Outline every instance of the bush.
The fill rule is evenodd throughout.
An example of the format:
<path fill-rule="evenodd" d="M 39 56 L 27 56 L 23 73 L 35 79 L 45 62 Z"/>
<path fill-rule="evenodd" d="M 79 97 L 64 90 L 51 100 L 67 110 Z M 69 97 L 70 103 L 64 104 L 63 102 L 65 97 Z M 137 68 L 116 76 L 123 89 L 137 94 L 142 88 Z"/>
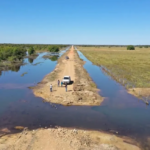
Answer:
<path fill-rule="evenodd" d="M 139 48 L 144 48 L 141 46 L 139 46 Z"/>
<path fill-rule="evenodd" d="M 49 58 L 51 59 L 49 60 L 53 61 L 57 61 L 58 57 L 59 56 L 53 56 Z"/>
<path fill-rule="evenodd" d="M 59 46 L 49 46 L 48 49 L 50 52 L 59 52 Z"/>
<path fill-rule="evenodd" d="M 30 47 L 28 50 L 28 54 L 31 55 L 35 53 L 35 51 L 33 47 Z"/>
<path fill-rule="evenodd" d="M 129 45 L 128 47 L 127 45 L 127 50 L 135 50 L 135 47 L 133 45 Z"/>
<path fill-rule="evenodd" d="M 144 46 L 144 48 L 148 48 L 148 46 Z"/>
<path fill-rule="evenodd" d="M 8 56 L 8 61 L 13 62 L 17 61 L 16 60 L 16 57 L 14 56 L 10 56 L 9 58 Z"/>
<path fill-rule="evenodd" d="M 1 47 L 0 52 L 0 60 L 7 60 L 14 61 L 15 59 L 19 59 L 19 60 L 23 58 L 23 56 L 27 55 L 26 54 L 26 50 L 24 48 L 18 47 L 4 46 L 6 47 Z M 13 58 L 10 58 L 11 57 Z"/>

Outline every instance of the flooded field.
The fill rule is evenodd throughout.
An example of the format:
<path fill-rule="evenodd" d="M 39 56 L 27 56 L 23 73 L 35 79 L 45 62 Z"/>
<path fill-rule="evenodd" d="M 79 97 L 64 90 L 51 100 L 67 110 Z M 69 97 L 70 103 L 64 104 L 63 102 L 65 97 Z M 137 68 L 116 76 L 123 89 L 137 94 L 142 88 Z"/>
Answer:
<path fill-rule="evenodd" d="M 22 126 L 27 127 L 30 129 L 36 129 L 40 127 L 60 126 L 65 127 L 77 128 L 81 128 L 93 130 L 100 130 L 121 135 L 126 135 L 138 140 L 143 141 L 143 145 L 148 146 L 148 142 L 146 138 L 150 135 L 150 107 L 146 105 L 143 101 L 139 100 L 126 92 L 125 88 L 104 73 L 99 66 L 95 66 L 88 60 L 84 56 L 81 52 L 78 52 L 80 58 L 87 62 L 83 65 L 99 89 L 101 89 L 100 93 L 105 99 L 101 106 L 96 106 L 92 107 L 86 106 L 71 106 L 67 107 L 44 102 L 43 99 L 35 97 L 32 92 L 28 87 L 35 85 L 42 80 L 44 76 L 50 72 L 55 68 L 57 61 L 52 61 L 49 59 L 44 59 L 43 56 L 47 53 L 40 53 L 38 57 L 32 62 L 31 60 L 25 59 L 26 65 L 22 66 L 16 71 L 6 71 L 1 73 L 0 80 L 0 130 L 7 127 L 11 131 L 15 131 L 14 128 L 16 126 Z M 20 75 L 24 74 L 24 76 Z"/>

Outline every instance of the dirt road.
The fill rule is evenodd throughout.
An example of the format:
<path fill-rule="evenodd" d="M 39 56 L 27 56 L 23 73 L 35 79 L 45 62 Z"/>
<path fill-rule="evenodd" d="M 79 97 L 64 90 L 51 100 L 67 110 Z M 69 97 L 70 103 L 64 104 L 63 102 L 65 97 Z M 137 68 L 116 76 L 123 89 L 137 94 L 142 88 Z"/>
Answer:
<path fill-rule="evenodd" d="M 76 80 L 75 79 L 75 63 L 74 56 L 74 52 L 73 45 L 72 47 L 68 54 L 69 59 L 68 60 L 64 60 L 65 66 L 64 64 L 64 68 L 61 69 L 63 70 L 59 73 L 58 78 L 60 81 L 62 80 L 64 76 L 70 76 L 72 81 Z M 55 89 L 58 94 L 63 95 L 65 91 L 64 85 L 63 87 L 57 87 L 57 85 Z M 67 86 L 68 90 L 68 92 L 74 91 L 73 90 L 73 84 L 71 84 Z"/>
<path fill-rule="evenodd" d="M 87 131 L 74 129 L 60 128 L 56 129 L 50 128 L 48 129 L 39 129 L 31 131 L 26 130 L 18 134 L 11 135 L 5 136 L 0 138 L 0 150 L 141 150 L 138 147 L 136 142 L 126 137 L 121 138 L 116 136 L 117 135 L 102 133 L 104 132 L 91 131 Z"/>
<path fill-rule="evenodd" d="M 36 86 L 32 88 L 34 93 L 36 97 L 41 97 L 46 101 L 54 103 L 58 103 L 64 105 L 100 105 L 100 104 L 103 100 L 103 98 L 98 94 L 98 90 L 86 71 L 83 67 L 84 62 L 80 59 L 77 53 L 72 46 L 71 49 L 67 52 L 60 58 L 56 67 L 54 71 L 49 74 L 43 79 L 41 83 L 40 83 Z M 73 83 L 69 85 L 66 93 L 65 88 L 63 85 L 62 87 L 57 85 L 58 81 L 58 80 L 62 80 L 64 76 L 70 76 Z M 53 86 L 53 92 L 50 92 L 50 84 L 54 85 Z M 64 56 L 68 56 L 69 58 L 67 61 Z"/>

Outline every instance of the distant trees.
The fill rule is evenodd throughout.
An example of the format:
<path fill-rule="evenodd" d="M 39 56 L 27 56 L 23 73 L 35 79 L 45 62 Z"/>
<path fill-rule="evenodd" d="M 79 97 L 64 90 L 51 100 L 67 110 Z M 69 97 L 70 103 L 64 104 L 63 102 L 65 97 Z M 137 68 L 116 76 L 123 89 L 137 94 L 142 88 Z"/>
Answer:
<path fill-rule="evenodd" d="M 133 45 L 129 45 L 128 47 L 127 45 L 127 50 L 135 50 L 135 47 Z"/>
<path fill-rule="evenodd" d="M 26 54 L 27 49 L 28 50 L 28 54 L 30 55 L 34 54 L 36 50 L 47 50 L 51 52 L 59 52 L 59 49 L 65 47 L 69 46 L 67 45 L 56 45 L 40 44 L 0 44 L 0 61 L 4 61 L 7 60 L 12 62 L 14 61 L 15 63 L 15 61 L 23 59 L 23 58 Z"/>
<path fill-rule="evenodd" d="M 4 47 L 0 47 L 0 61 L 3 60 L 13 61 L 11 62 L 22 59 L 24 55 L 25 57 L 26 53 L 26 50 L 24 48 L 20 47 L 3 46 Z"/>
<path fill-rule="evenodd" d="M 59 52 L 59 46 L 54 46 L 56 45 L 52 46 L 49 46 L 48 49 L 50 52 Z"/>
<path fill-rule="evenodd" d="M 148 48 L 148 46 L 144 46 L 144 48 Z"/>
<path fill-rule="evenodd" d="M 33 47 L 31 47 L 33 46 L 29 47 L 28 52 L 29 55 L 31 55 L 35 53 L 35 51 Z"/>

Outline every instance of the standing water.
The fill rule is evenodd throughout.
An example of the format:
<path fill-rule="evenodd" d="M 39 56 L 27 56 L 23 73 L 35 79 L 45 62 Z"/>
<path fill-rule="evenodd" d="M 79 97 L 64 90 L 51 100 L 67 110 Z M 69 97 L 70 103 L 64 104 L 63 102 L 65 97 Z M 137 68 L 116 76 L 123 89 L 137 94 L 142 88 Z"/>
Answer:
<path fill-rule="evenodd" d="M 27 127 L 30 129 L 36 129 L 40 127 L 46 127 L 58 125 L 58 126 L 89 129 L 97 130 L 101 130 L 109 132 L 115 131 L 122 135 L 130 136 L 134 138 L 144 138 L 150 135 L 150 108 L 145 105 L 142 101 L 127 93 L 124 87 L 122 86 L 105 74 L 103 72 L 99 67 L 94 65 L 88 60 L 84 56 L 81 52 L 78 52 L 79 56 L 86 62 L 84 66 L 99 89 L 101 89 L 100 93 L 105 99 L 101 106 L 96 106 L 92 107 L 88 106 L 71 106 L 67 107 L 44 102 L 42 98 L 35 97 L 32 92 L 28 87 L 35 85 L 42 80 L 45 75 L 52 71 L 55 67 L 57 62 L 42 58 L 46 53 L 40 53 L 38 57 L 32 62 L 31 60 L 25 59 L 26 65 L 22 66 L 16 71 L 10 71 L 2 72 L 2 75 L 0 77 L 0 130 L 7 127 L 10 131 L 14 131 L 14 126 L 22 126 Z M 20 76 L 26 72 L 28 73 L 23 75 L 25 76 Z"/>

